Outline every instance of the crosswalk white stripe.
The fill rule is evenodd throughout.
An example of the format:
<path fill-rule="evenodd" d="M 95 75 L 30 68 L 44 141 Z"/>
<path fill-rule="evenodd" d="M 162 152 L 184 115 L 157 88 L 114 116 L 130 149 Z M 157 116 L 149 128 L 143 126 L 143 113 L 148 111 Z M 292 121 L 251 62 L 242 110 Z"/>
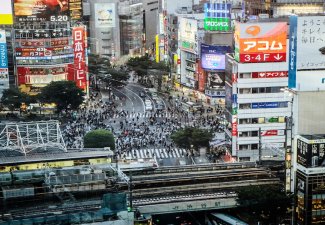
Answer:
<path fill-rule="evenodd" d="M 157 158 L 161 158 L 161 157 L 159 149 L 154 149 L 155 154 Z"/>
<path fill-rule="evenodd" d="M 176 157 L 181 157 L 181 155 L 179 151 L 180 150 L 176 148 L 174 149 L 175 151 Z"/>
<path fill-rule="evenodd" d="M 170 153 L 172 158 L 176 158 L 176 154 L 174 149 L 171 149 Z"/>

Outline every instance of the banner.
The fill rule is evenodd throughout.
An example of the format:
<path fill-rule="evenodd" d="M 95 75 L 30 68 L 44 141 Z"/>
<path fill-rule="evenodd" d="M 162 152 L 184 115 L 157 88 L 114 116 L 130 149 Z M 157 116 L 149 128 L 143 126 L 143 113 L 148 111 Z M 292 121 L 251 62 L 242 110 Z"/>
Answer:
<path fill-rule="evenodd" d="M 40 22 L 45 21 L 58 22 L 62 22 L 69 21 L 69 0 L 41 0 L 43 1 L 37 0 L 14 0 L 14 14 L 17 22 Z"/>
<path fill-rule="evenodd" d="M 74 60 L 74 69 L 73 67 L 74 73 L 74 80 L 79 88 L 86 90 L 87 86 L 87 79 L 86 62 L 85 33 L 85 28 L 83 27 L 74 27 L 72 32 L 73 40 Z"/>
<path fill-rule="evenodd" d="M 7 49 L 6 38 L 6 34 L 4 30 L 0 30 L 0 84 L 3 84 L 4 80 L 6 82 L 6 86 L 8 85 L 9 87 L 9 82 L 8 65 L 8 60 Z"/>
<path fill-rule="evenodd" d="M 95 12 L 95 27 L 98 28 L 105 28 L 116 27 L 115 14 L 115 4 L 113 3 L 96 3 L 94 4 Z"/>

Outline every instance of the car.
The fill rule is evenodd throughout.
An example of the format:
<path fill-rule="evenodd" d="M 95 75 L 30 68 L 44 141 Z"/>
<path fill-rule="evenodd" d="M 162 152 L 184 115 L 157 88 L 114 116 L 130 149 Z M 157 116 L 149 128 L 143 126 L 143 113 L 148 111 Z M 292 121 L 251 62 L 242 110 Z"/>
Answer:
<path fill-rule="evenodd" d="M 139 95 L 141 98 L 145 98 L 146 96 L 145 92 L 141 91 L 140 93 L 139 91 Z"/>
<path fill-rule="evenodd" d="M 145 110 L 149 111 L 153 110 L 152 104 L 145 104 Z"/>
<path fill-rule="evenodd" d="M 144 103 L 147 104 L 151 104 L 151 101 L 148 99 L 146 99 Z"/>

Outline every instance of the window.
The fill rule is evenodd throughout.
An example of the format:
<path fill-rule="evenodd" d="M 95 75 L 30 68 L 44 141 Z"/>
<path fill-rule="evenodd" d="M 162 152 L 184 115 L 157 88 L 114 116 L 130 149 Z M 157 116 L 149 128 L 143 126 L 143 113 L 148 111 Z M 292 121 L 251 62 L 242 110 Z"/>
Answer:
<path fill-rule="evenodd" d="M 258 148 L 258 144 L 251 144 L 251 150 L 257 150 Z"/>
<path fill-rule="evenodd" d="M 252 93 L 254 94 L 258 93 L 258 88 L 252 88 Z"/>
<path fill-rule="evenodd" d="M 251 131 L 251 137 L 257 137 L 258 135 L 258 131 Z"/>
<path fill-rule="evenodd" d="M 239 93 L 242 94 L 250 94 L 251 93 L 251 89 L 249 88 L 241 88 L 240 90 L 239 88 Z"/>
<path fill-rule="evenodd" d="M 251 104 L 250 103 L 247 103 L 243 104 L 239 104 L 239 109 L 251 109 Z"/>
<path fill-rule="evenodd" d="M 249 149 L 249 145 L 239 145 L 239 150 L 248 150 Z"/>
<path fill-rule="evenodd" d="M 250 161 L 250 157 L 239 157 L 239 161 L 241 162 L 245 162 Z"/>
<path fill-rule="evenodd" d="M 258 118 L 252 118 L 252 124 L 257 124 L 258 122 Z"/>
<path fill-rule="evenodd" d="M 246 118 L 247 119 L 239 119 L 239 124 L 249 124 L 250 123 L 250 119 Z"/>
<path fill-rule="evenodd" d="M 245 78 L 243 79 L 251 78 L 251 73 L 240 73 L 239 76 L 239 78 Z"/>
<path fill-rule="evenodd" d="M 265 93 L 266 92 L 265 88 L 260 88 L 259 91 L 259 93 Z"/>
<path fill-rule="evenodd" d="M 265 118 L 264 117 L 262 118 L 258 118 L 258 123 L 261 123 L 259 124 L 263 123 L 262 124 L 265 123 Z"/>
<path fill-rule="evenodd" d="M 245 131 L 247 132 L 241 132 L 237 133 L 239 134 L 239 137 L 248 137 L 249 136 L 249 132 Z"/>

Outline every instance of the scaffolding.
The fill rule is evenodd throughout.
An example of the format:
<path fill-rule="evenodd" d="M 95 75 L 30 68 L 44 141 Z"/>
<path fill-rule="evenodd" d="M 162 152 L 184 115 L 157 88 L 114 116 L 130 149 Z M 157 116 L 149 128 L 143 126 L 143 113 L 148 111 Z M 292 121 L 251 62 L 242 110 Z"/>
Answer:
<path fill-rule="evenodd" d="M 25 155 L 37 149 L 42 149 L 53 148 L 60 149 L 66 152 L 67 150 L 59 125 L 59 121 L 53 120 L 43 121 L 20 123 L 8 123 L 4 125 L 0 134 L 0 150 L 10 150 L 17 151 Z"/>

